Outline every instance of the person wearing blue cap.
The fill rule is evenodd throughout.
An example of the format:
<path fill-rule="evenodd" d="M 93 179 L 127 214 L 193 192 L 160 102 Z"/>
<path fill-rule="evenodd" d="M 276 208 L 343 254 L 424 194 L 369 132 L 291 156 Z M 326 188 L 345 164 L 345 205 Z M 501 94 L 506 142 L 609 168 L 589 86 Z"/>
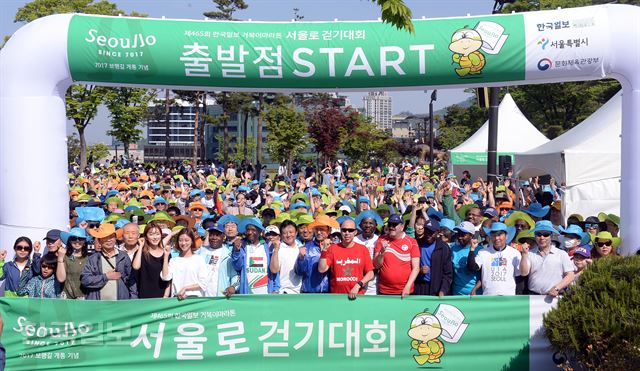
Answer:
<path fill-rule="evenodd" d="M 357 215 L 355 221 L 360 233 L 355 237 L 354 241 L 366 247 L 373 260 L 375 245 L 378 239 L 378 235 L 375 233 L 378 227 L 384 224 L 382 219 L 376 211 L 372 210 L 366 210 Z M 367 284 L 365 291 L 365 295 L 377 295 L 377 275 L 375 275 Z"/>
<path fill-rule="evenodd" d="M 224 226 L 219 223 L 210 225 L 207 231 L 208 246 L 202 246 L 196 251 L 196 255 L 198 255 L 203 259 L 209 273 L 204 296 L 209 297 L 231 296 L 239 291 L 240 277 L 234 266 L 230 251 L 224 244 Z"/>
<path fill-rule="evenodd" d="M 457 226 L 453 228 L 456 233 L 455 243 L 451 246 L 453 267 L 453 274 L 452 295 L 475 295 L 477 291 L 480 287 L 477 285 L 479 281 L 479 272 L 469 270 L 467 266 L 467 260 L 470 252 L 471 246 L 475 233 L 475 227 L 470 221 L 463 221 Z M 474 250 L 474 257 L 483 247 L 478 245 Z"/>
<path fill-rule="evenodd" d="M 530 293 L 536 295 L 548 295 L 554 297 L 558 296 L 573 281 L 575 268 L 568 254 L 564 251 L 554 246 L 551 242 L 551 236 L 557 233 L 550 221 L 545 220 L 537 222 L 533 232 L 535 236 L 537 247 L 530 252 L 528 246 L 524 243 L 522 251 L 522 261 L 520 265 L 521 276 L 529 276 L 528 287 Z"/>
<path fill-rule="evenodd" d="M 371 202 L 368 196 L 361 196 L 358 198 L 358 202 L 356 206 L 356 210 L 358 213 L 362 211 L 369 210 L 371 209 Z"/>
<path fill-rule="evenodd" d="M 253 216 L 254 214 L 252 210 L 248 207 L 247 202 L 247 196 L 246 192 L 239 192 L 236 196 L 236 206 L 227 206 L 225 209 L 225 213 L 229 215 L 238 215 Z"/>
<path fill-rule="evenodd" d="M 56 272 L 56 276 L 60 282 L 64 282 L 62 297 L 68 299 L 84 299 L 85 295 L 81 288 L 80 276 L 88 258 L 88 254 L 87 241 L 88 237 L 85 230 L 81 228 L 76 227 L 67 232 L 61 232 L 61 238 L 66 247 L 58 249 L 63 256 L 58 258 L 58 264 Z"/>
<path fill-rule="evenodd" d="M 486 233 L 490 238 L 489 246 L 483 249 L 476 254 L 475 251 L 478 245 L 477 241 L 473 240 L 472 241 L 467 260 L 467 266 L 470 271 L 476 272 L 481 271 L 481 278 L 483 295 L 516 295 L 516 277 L 520 275 L 520 270 L 521 254 L 516 249 L 509 245 L 515 234 L 515 227 L 507 227 L 504 223 L 498 222 L 493 222 L 489 228 L 484 228 Z"/>
<path fill-rule="evenodd" d="M 587 246 L 591 241 L 589 234 L 583 231 L 581 227 L 577 225 L 573 224 L 566 227 L 568 228 L 559 227 L 561 236 L 563 236 L 562 241 L 562 247 L 567 253 L 569 257 L 573 256 L 575 250 L 579 247 L 583 246 Z"/>
<path fill-rule="evenodd" d="M 416 222 L 416 233 L 418 245 L 420 249 L 420 271 L 415 282 L 414 295 L 429 295 L 442 297 L 450 294 L 451 283 L 453 279 L 451 251 L 449 245 L 440 238 L 441 226 L 439 222 L 433 218 L 421 219 Z"/>
<path fill-rule="evenodd" d="M 267 243 L 260 238 L 261 231 L 266 230 L 266 234 L 280 234 L 278 227 L 274 226 L 269 226 L 264 228 L 262 223 L 256 218 L 250 218 L 242 221 L 241 227 L 246 235 L 246 239 L 240 243 L 236 241 L 233 245 L 231 256 L 232 263 L 234 268 L 240 275 L 240 279 L 238 289 L 238 294 L 269 294 L 279 292 L 280 286 L 279 275 L 270 273 L 269 268 L 272 252 Z"/>

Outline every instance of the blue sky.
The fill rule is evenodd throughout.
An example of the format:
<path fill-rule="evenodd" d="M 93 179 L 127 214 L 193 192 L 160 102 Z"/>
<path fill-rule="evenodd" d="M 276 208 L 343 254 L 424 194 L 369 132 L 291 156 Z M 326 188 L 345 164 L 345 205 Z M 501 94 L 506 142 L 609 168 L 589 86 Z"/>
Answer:
<path fill-rule="evenodd" d="M 284 21 L 293 19 L 293 9 L 298 8 L 307 21 L 354 20 L 374 20 L 380 17 L 380 8 L 369 0 L 246 0 L 249 6 L 247 10 L 236 13 L 238 19 L 251 19 L 255 21 Z M 128 12 L 135 11 L 145 13 L 154 18 L 204 19 L 202 12 L 214 10 L 213 0 L 110 0 L 120 8 Z M 434 18 L 490 14 L 494 2 L 490 0 L 405 0 L 413 12 L 413 18 Z M 414 113 L 423 113 L 428 111 L 428 95 L 422 90 L 414 91 L 390 92 L 393 100 L 393 112 L 410 111 Z M 10 35 L 23 25 L 13 22 L 16 11 L 30 1 L 20 0 L 1 0 L 0 19 L 0 35 Z M 105 112 L 100 112 L 96 123 L 90 125 L 87 133 L 89 143 L 106 141 L 110 139 L 104 134 L 108 126 L 108 119 Z M 465 99 L 468 95 L 458 88 L 438 91 L 438 101 L 434 103 L 434 109 L 437 110 Z M 354 107 L 361 107 L 363 93 L 347 93 Z"/>

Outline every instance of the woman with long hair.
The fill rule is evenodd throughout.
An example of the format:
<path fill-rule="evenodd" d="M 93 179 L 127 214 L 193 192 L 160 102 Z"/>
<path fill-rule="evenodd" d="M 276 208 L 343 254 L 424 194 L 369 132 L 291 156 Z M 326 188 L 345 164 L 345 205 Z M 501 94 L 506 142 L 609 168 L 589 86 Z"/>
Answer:
<path fill-rule="evenodd" d="M 56 277 L 59 282 L 64 282 L 63 294 L 60 297 L 68 299 L 84 299 L 86 295 L 81 286 L 80 277 L 88 257 L 87 238 L 86 231 L 82 228 L 72 228 L 70 232 L 61 232 L 61 238 L 67 248 L 60 248 L 61 253 L 57 259 Z"/>
<path fill-rule="evenodd" d="M 155 222 L 150 222 L 145 228 L 142 236 L 139 242 L 139 248 L 141 253 L 136 254 L 132 263 L 132 268 L 136 271 L 138 294 L 138 298 L 154 298 L 169 297 L 170 293 L 170 282 L 162 280 L 160 276 L 162 269 L 164 260 L 165 250 L 164 246 L 169 243 L 172 234 L 167 232 L 163 242 L 163 232 L 159 225 Z"/>
<path fill-rule="evenodd" d="M 4 262 L 7 254 L 4 250 L 0 251 L 0 258 L 1 272 L 0 280 L 5 280 L 5 297 L 16 297 L 21 277 L 26 274 L 31 278 L 34 274 L 38 274 L 40 263 L 41 256 L 38 252 L 40 243 L 36 240 L 36 251 L 33 256 L 33 261 L 31 261 L 30 256 L 34 246 L 28 237 L 23 236 L 16 239 L 13 247 L 15 255 L 13 260 L 6 263 Z"/>
<path fill-rule="evenodd" d="M 180 255 L 168 261 L 171 254 L 171 248 L 168 244 L 164 246 L 164 257 L 161 275 L 162 280 L 172 282 L 172 295 L 179 299 L 183 299 L 190 296 L 203 297 L 205 293 L 208 276 L 208 268 L 202 256 L 193 254 L 198 249 L 195 234 L 191 228 L 184 228 L 177 233 L 175 241 L 175 246 Z"/>

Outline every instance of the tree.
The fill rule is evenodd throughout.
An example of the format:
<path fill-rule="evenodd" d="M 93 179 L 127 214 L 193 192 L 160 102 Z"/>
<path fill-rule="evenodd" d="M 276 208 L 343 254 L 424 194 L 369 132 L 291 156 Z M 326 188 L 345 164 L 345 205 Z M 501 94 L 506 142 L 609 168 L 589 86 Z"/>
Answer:
<path fill-rule="evenodd" d="M 142 139 L 142 131 L 138 127 L 147 117 L 149 104 L 156 96 L 155 92 L 147 89 L 139 88 L 128 88 L 120 87 L 118 88 L 109 88 L 105 99 L 107 107 L 110 111 L 111 123 L 111 129 L 107 133 L 123 143 L 124 147 L 125 157 L 129 157 L 129 145 Z"/>
<path fill-rule="evenodd" d="M 204 155 L 203 151 L 201 151 L 199 143 L 205 141 L 202 137 L 203 129 L 200 124 L 202 122 L 206 122 L 212 120 L 209 116 L 204 114 L 204 107 L 202 107 L 206 101 L 206 92 L 202 91 L 192 91 L 174 90 L 174 92 L 178 98 L 189 103 L 195 109 L 194 124 L 194 132 L 193 155 L 192 161 L 195 167 L 199 156 L 198 153 L 201 152 L 200 156 Z"/>
<path fill-rule="evenodd" d="M 302 103 L 303 108 L 305 109 L 307 122 L 309 123 L 309 136 L 317 151 L 321 156 L 322 163 L 334 160 L 344 141 L 349 128 L 354 126 L 358 119 L 358 113 L 350 108 L 346 108 L 341 107 L 338 100 L 332 98 L 326 94 L 315 94 L 311 98 L 305 99 Z"/>
<path fill-rule="evenodd" d="M 85 129 L 93 120 L 97 113 L 98 107 L 103 101 L 107 89 L 90 85 L 72 85 L 66 92 L 67 117 L 73 121 L 79 137 L 79 146 L 80 168 L 84 169 L 87 164 Z M 26 23 L 45 16 L 62 13 L 77 13 L 111 15 L 124 15 L 125 12 L 117 8 L 117 5 L 104 0 L 94 3 L 94 0 L 35 0 L 19 8 L 15 16 L 14 22 L 22 22 Z M 137 13 L 131 13 L 135 16 L 142 16 Z"/>
<path fill-rule="evenodd" d="M 72 120 L 79 136 L 79 147 L 80 169 L 84 169 L 87 165 L 87 156 L 85 132 L 86 127 L 92 122 L 96 115 L 99 107 L 104 101 L 108 88 L 100 87 L 93 85 L 73 85 L 66 91 L 66 113 L 68 118 Z"/>
<path fill-rule="evenodd" d="M 71 163 L 76 162 L 80 154 L 80 141 L 74 132 L 72 135 L 67 136 L 67 142 L 68 162 Z"/>
<path fill-rule="evenodd" d="M 415 32 L 412 20 L 412 13 L 409 7 L 404 2 L 404 0 L 370 0 L 376 3 L 381 7 L 382 13 L 382 20 L 386 23 L 392 24 L 394 26 L 398 29 L 403 29 L 411 33 Z"/>
<path fill-rule="evenodd" d="M 304 139 L 307 133 L 307 124 L 304 118 L 304 113 L 298 111 L 291 105 L 275 105 L 268 108 L 265 114 L 265 119 L 269 133 L 267 136 L 267 149 L 271 158 L 281 163 L 286 161 L 287 167 L 287 174 L 290 174 L 293 159 L 299 156 L 306 146 L 306 142 Z"/>
<path fill-rule="evenodd" d="M 88 147 L 88 151 L 93 158 L 94 161 L 99 161 L 100 159 L 107 158 L 109 155 L 109 146 L 103 143 L 98 143 L 91 145 Z"/>
<path fill-rule="evenodd" d="M 213 0 L 214 4 L 215 4 L 218 11 L 214 11 L 204 12 L 203 15 L 209 18 L 221 20 L 237 20 L 233 18 L 233 13 L 239 10 L 243 10 L 248 8 L 248 4 L 246 4 L 244 0 Z"/>
<path fill-rule="evenodd" d="M 366 117 L 358 115 L 356 126 L 350 129 L 341 151 L 348 157 L 349 157 L 354 168 L 358 168 L 366 166 L 371 159 L 381 159 L 386 162 L 390 157 L 391 151 L 389 151 L 394 142 L 390 135 L 385 131 L 380 129 Z"/>
<path fill-rule="evenodd" d="M 481 127 L 488 117 L 488 110 L 473 104 L 468 107 L 464 107 L 461 105 L 453 105 L 447 108 L 444 118 L 439 121 L 438 132 L 438 142 L 443 150 L 449 150 L 456 147 L 467 139 L 471 135 Z"/>

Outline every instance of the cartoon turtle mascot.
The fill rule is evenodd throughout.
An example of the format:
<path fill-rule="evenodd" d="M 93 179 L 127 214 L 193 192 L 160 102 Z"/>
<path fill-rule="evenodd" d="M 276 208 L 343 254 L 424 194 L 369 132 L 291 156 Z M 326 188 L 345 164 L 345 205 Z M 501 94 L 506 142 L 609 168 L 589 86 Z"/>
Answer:
<path fill-rule="evenodd" d="M 486 62 L 483 54 L 479 51 L 483 44 L 481 36 L 476 30 L 469 28 L 465 27 L 454 32 L 449 49 L 454 53 L 452 59 L 453 63 L 458 65 L 461 67 L 455 69 L 458 76 L 463 77 L 469 75 L 479 74 L 484 67 Z"/>
<path fill-rule="evenodd" d="M 440 322 L 434 315 L 426 311 L 419 313 L 415 316 L 411 322 L 410 328 L 407 335 L 412 338 L 411 345 L 412 349 L 416 349 L 419 354 L 413 356 L 416 362 L 420 365 L 427 363 L 440 363 L 440 359 L 444 353 L 444 345 L 441 341 L 437 339 L 441 334 L 442 330 Z"/>

